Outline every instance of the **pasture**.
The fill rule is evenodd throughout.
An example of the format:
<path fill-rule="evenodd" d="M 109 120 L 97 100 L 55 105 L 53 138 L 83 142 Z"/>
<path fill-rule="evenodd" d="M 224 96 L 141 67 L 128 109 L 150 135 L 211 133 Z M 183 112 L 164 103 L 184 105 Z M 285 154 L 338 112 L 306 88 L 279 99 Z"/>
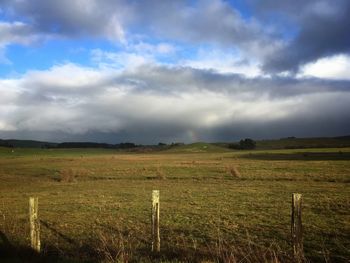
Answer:
<path fill-rule="evenodd" d="M 237 151 L 207 144 L 193 144 L 157 152 L 139 153 L 102 149 L 20 149 L 0 148 L 0 249 L 2 262 L 40 261 L 91 262 L 155 262 L 291 262 L 292 251 L 290 233 L 291 194 L 303 193 L 304 252 L 307 260 L 313 262 L 348 262 L 350 256 L 350 148 L 267 150 Z M 29 243 L 28 200 L 30 196 L 38 196 L 42 251 L 41 255 L 36 255 L 28 251 Z M 150 254 L 151 230 L 151 192 L 155 189 L 160 190 L 160 223 L 161 251 L 159 255 Z"/>

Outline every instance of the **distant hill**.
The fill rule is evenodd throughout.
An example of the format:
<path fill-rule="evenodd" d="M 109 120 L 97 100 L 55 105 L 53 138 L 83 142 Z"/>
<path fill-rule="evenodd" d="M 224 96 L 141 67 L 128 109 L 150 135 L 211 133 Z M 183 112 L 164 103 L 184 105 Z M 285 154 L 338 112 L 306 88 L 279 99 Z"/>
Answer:
<path fill-rule="evenodd" d="M 341 136 L 337 137 L 323 137 L 305 138 L 301 138 L 291 137 L 278 139 L 264 140 L 256 140 L 256 149 L 266 150 L 271 149 L 293 149 L 316 148 L 337 148 L 350 147 L 350 136 Z M 229 143 L 215 143 L 215 145 L 223 147 L 229 148 Z"/>
<path fill-rule="evenodd" d="M 104 143 L 86 142 L 68 142 L 58 143 L 46 142 L 30 140 L 16 140 L 12 139 L 8 140 L 4 140 L 0 139 L 0 146 L 4 147 L 19 148 L 96 148 L 119 149 L 128 149 L 135 148 L 138 146 L 133 143 L 125 142 L 127 143 L 111 144 Z"/>
<path fill-rule="evenodd" d="M 14 140 L 16 139 L 4 140 L 0 139 L 0 146 L 6 147 L 21 148 L 53 148 L 57 146 L 57 143 L 45 142 L 30 140 Z"/>
<path fill-rule="evenodd" d="M 128 142 L 116 144 L 112 144 L 91 142 L 66 142 L 60 143 L 46 142 L 31 140 L 14 140 L 16 139 L 4 140 L 0 139 L 0 147 L 25 148 L 95 148 L 118 149 L 125 149 L 137 152 L 157 151 L 164 150 L 168 152 L 213 152 L 228 151 L 229 145 L 231 143 L 211 143 L 199 142 L 190 144 L 176 143 L 169 145 L 164 144 L 154 145 L 138 145 Z M 266 140 L 256 140 L 256 149 L 292 149 L 315 148 L 333 148 L 350 147 L 350 136 L 340 136 L 338 137 L 301 138 L 290 137 L 286 138 Z"/>
<path fill-rule="evenodd" d="M 97 148 L 116 149 L 128 149 L 135 148 L 138 146 L 133 143 L 128 143 L 130 142 L 125 143 L 115 144 L 99 143 L 91 142 L 63 142 L 65 143 L 60 143 L 56 145 L 56 148 Z"/>
<path fill-rule="evenodd" d="M 309 138 L 293 138 L 295 137 L 284 138 L 277 140 L 263 140 L 257 141 L 257 149 L 291 149 L 314 148 L 333 148 L 346 147 L 350 147 L 350 136 L 343 136 L 339 137 L 335 137 L 331 138 L 332 137 Z"/>

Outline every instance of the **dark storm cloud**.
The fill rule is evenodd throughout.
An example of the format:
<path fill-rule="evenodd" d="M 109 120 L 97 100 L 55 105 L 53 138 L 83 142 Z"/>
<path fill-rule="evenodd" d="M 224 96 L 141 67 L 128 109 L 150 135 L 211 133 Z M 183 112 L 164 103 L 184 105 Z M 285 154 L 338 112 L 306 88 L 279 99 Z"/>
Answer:
<path fill-rule="evenodd" d="M 243 122 L 230 126 L 223 126 L 212 131 L 206 136 L 202 136 L 207 140 L 212 141 L 237 141 L 244 138 L 265 139 L 270 139 L 292 137 L 297 137 L 301 138 L 310 137 L 318 137 L 341 136 L 350 133 L 349 127 L 350 123 L 349 121 L 342 122 L 326 119 L 328 118 L 320 118 L 311 120 L 304 118 L 289 119 L 289 121 L 256 123 L 249 122 Z"/>
<path fill-rule="evenodd" d="M 316 78 L 301 79 L 289 77 L 278 77 L 270 78 L 262 77 L 248 78 L 243 75 L 237 74 L 223 74 L 210 70 L 195 69 L 187 67 L 143 66 L 136 72 L 126 72 L 115 80 L 118 82 L 128 83 L 132 84 L 134 80 L 136 87 L 142 90 L 149 89 L 166 94 L 176 93 L 191 90 L 204 90 L 223 93 L 229 95 L 246 93 L 253 97 L 267 96 L 272 99 L 289 97 L 315 93 L 330 92 L 346 92 L 350 90 L 349 81 L 332 81 Z M 173 77 L 175 74 L 176 78 Z"/>
<path fill-rule="evenodd" d="M 127 6 L 121 3 L 123 1 L 113 0 L 108 0 L 100 1 L 90 0 L 82 1 L 60 0 L 48 1 L 44 0 L 22 1 L 9 1 L 5 0 L 0 2 L 0 7 L 9 18 L 16 19 L 20 18 L 35 28 L 36 32 L 51 34 L 58 36 L 73 37 L 75 38 L 83 36 L 92 37 L 105 37 L 114 40 L 122 40 L 124 31 L 121 24 L 122 18 L 122 13 L 127 18 Z"/>
<path fill-rule="evenodd" d="M 70 140 L 94 140 L 114 142 L 130 140 L 139 143 L 150 143 L 178 141 L 209 140 L 214 141 L 237 139 L 241 137 L 250 136 L 255 138 L 280 136 L 337 135 L 349 133 L 349 122 L 347 116 L 350 109 L 350 81 L 333 81 L 316 79 L 268 78 L 258 78 L 248 79 L 238 74 L 221 74 L 211 71 L 187 68 L 156 66 L 144 66 L 130 70 L 116 71 L 86 68 L 71 64 L 66 64 L 44 71 L 29 72 L 18 79 L 1 80 L 0 91 L 4 96 L 0 97 L 0 137 L 13 135 L 27 138 L 35 134 L 43 139 Z"/>
<path fill-rule="evenodd" d="M 5 22 L 0 20 L 0 64 L 9 64 L 13 63 L 6 57 L 6 48 L 12 44 L 29 45 L 40 40 L 44 40 L 46 36 L 37 33 L 35 29 L 31 26 L 20 22 Z M 0 13 L 1 15 L 1 8 Z"/>
<path fill-rule="evenodd" d="M 274 1 L 270 0 L 264 1 L 253 1 L 254 5 L 257 11 L 256 15 L 262 15 L 265 19 L 270 16 L 275 16 L 279 14 L 279 19 L 287 23 L 284 29 L 287 34 L 290 27 L 294 27 L 290 32 L 292 36 L 296 30 L 296 35 L 286 42 L 285 45 L 270 56 L 266 57 L 263 67 L 266 72 L 278 72 L 289 71 L 296 72 L 301 65 L 311 62 L 323 57 L 350 52 L 350 36 L 349 32 L 350 24 L 350 1 L 346 0 L 335 0 L 287 1 Z"/>
<path fill-rule="evenodd" d="M 27 42 L 26 39 L 29 36 L 33 34 L 33 29 L 29 26 L 19 22 L 15 23 L 1 22 L 0 20 L 0 46 L 2 46 L 6 45 L 10 43 L 22 43 L 22 44 Z"/>

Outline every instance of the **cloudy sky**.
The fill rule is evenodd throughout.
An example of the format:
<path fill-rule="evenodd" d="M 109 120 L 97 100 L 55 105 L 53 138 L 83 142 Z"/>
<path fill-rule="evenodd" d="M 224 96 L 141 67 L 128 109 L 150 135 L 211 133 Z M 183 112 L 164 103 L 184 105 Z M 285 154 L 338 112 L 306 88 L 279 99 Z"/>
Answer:
<path fill-rule="evenodd" d="M 34 139 L 56 141 L 94 141 L 115 143 L 126 141 L 139 143 L 211 141 L 232 141 L 247 137 L 265 138 L 350 135 L 350 0 L 238 0 L 234 1 L 212 0 L 147 0 L 143 1 L 105 0 L 0 0 L 0 138 Z"/>

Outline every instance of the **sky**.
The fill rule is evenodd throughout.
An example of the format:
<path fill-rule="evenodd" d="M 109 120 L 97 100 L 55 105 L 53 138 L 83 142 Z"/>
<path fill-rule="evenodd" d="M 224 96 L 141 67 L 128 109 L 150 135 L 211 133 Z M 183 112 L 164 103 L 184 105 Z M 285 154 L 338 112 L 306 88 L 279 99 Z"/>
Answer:
<path fill-rule="evenodd" d="M 126 141 L 145 144 L 163 142 L 236 141 L 243 138 L 266 139 L 294 136 L 301 137 L 341 136 L 350 134 L 350 0 L 238 0 L 234 1 L 212 0 L 144 0 L 0 0 L 0 139 L 30 139 L 52 141 L 89 141 L 117 143 Z"/>

